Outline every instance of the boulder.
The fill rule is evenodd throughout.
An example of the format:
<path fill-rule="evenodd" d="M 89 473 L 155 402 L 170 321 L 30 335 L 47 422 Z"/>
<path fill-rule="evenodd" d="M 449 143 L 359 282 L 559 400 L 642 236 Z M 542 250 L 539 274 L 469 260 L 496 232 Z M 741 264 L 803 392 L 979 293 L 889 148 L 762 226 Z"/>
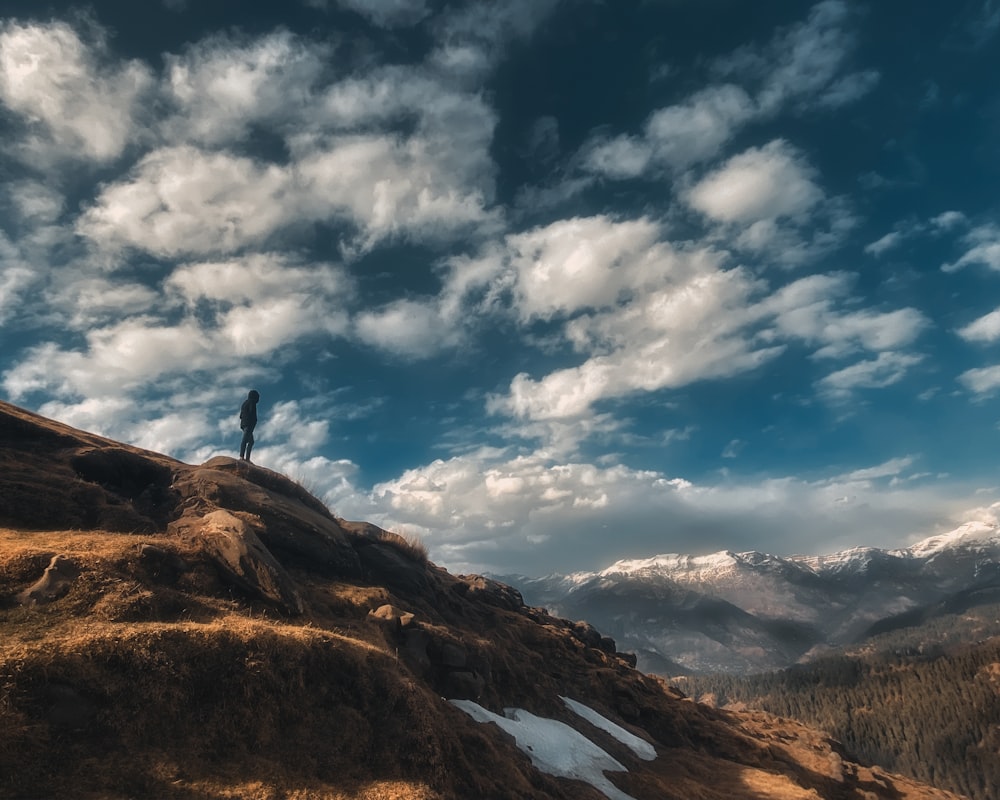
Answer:
<path fill-rule="evenodd" d="M 180 475 L 173 485 L 188 504 L 185 515 L 196 515 L 220 508 L 253 516 L 260 520 L 256 533 L 270 552 L 284 563 L 293 563 L 304 570 L 332 577 L 360 577 L 362 573 L 361 563 L 347 535 L 314 497 L 308 504 L 291 488 L 292 482 L 277 473 L 243 462 L 244 467 L 237 467 L 234 459 L 214 459 L 205 465 Z"/>
<path fill-rule="evenodd" d="M 227 581 L 255 598 L 272 604 L 287 614 L 296 615 L 304 612 L 304 604 L 288 574 L 244 521 L 225 510 L 216 510 L 202 517 L 199 533 L 202 539 L 205 552 L 211 557 Z"/>
<path fill-rule="evenodd" d="M 507 585 L 486 577 L 478 575 L 459 576 L 461 583 L 453 585 L 453 590 L 471 600 L 477 600 L 493 606 L 515 611 L 522 611 L 525 607 L 522 596 L 519 591 Z"/>
<path fill-rule="evenodd" d="M 57 600 L 68 592 L 74 580 L 79 576 L 80 572 L 74 561 L 67 556 L 59 554 L 53 557 L 39 580 L 29 588 L 17 595 L 17 601 L 23 605 L 37 605 L 44 604 Z"/>
<path fill-rule="evenodd" d="M 577 621 L 572 624 L 572 630 L 574 637 L 588 647 L 598 649 L 601 647 L 602 636 L 598 630 L 591 624 L 585 621 Z"/>
<path fill-rule="evenodd" d="M 411 612 L 407 612 L 397 607 L 390 604 L 385 604 L 369 612 L 368 616 L 380 622 L 386 623 L 397 631 L 411 626 L 415 624 L 415 615 Z"/>

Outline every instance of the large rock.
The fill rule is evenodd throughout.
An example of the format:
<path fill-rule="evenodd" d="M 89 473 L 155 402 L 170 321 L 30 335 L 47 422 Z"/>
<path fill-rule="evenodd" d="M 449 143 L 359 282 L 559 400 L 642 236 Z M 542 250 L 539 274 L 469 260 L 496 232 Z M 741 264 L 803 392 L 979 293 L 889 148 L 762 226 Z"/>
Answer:
<path fill-rule="evenodd" d="M 216 563 L 227 580 L 252 596 L 276 606 L 286 613 L 294 615 L 304 613 L 304 604 L 290 577 L 249 526 L 242 520 L 225 510 L 216 510 L 203 517 L 198 532 L 203 541 L 204 550 Z"/>
<path fill-rule="evenodd" d="M 255 530 L 260 539 L 277 559 L 300 568 L 332 577 L 361 577 L 362 569 L 359 558 L 346 534 L 321 503 L 284 476 L 251 464 L 226 458 L 216 458 L 177 477 L 174 487 L 181 494 L 185 508 L 184 516 L 198 516 L 219 508 L 254 516 L 259 522 Z"/>
<path fill-rule="evenodd" d="M 512 587 L 492 579 L 479 575 L 460 575 L 457 583 L 452 586 L 452 590 L 469 599 L 483 602 L 493 606 L 519 612 L 526 609 L 521 593 Z"/>
<path fill-rule="evenodd" d="M 73 582 L 80 575 L 80 570 L 72 559 L 64 555 L 56 555 L 51 560 L 40 579 L 34 584 L 17 596 L 17 600 L 23 605 L 36 605 L 49 603 L 60 598 L 68 592 Z"/>

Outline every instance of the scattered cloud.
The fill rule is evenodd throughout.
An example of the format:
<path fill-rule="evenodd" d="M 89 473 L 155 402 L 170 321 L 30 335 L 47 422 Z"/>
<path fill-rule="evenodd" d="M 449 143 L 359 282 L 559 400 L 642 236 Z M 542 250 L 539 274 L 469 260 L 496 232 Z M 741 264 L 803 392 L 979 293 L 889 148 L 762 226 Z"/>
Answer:
<path fill-rule="evenodd" d="M 829 398 L 840 401 L 849 399 L 856 390 L 865 389 L 884 388 L 899 382 L 906 374 L 909 369 L 922 361 L 923 357 L 917 354 L 907 354 L 888 351 L 879 353 L 875 359 L 861 361 L 832 373 L 820 380 L 819 387 Z"/>
<path fill-rule="evenodd" d="M 977 264 L 986 266 L 1000 272 L 1000 227 L 993 224 L 985 224 L 974 228 L 962 238 L 968 249 L 957 261 L 943 265 L 942 270 L 946 272 L 954 272 L 966 266 Z"/>
<path fill-rule="evenodd" d="M 991 396 L 1000 386 L 1000 364 L 986 367 L 970 369 L 964 372 L 959 376 L 959 380 L 972 394 L 980 396 Z"/>
<path fill-rule="evenodd" d="M 961 328 L 957 332 L 962 338 L 968 341 L 990 343 L 1000 339 L 1000 307 Z"/>
<path fill-rule="evenodd" d="M 776 140 L 761 148 L 753 148 L 729 159 L 722 167 L 709 174 L 690 189 L 687 198 L 691 207 L 720 222 L 749 224 L 784 218 L 803 218 L 824 196 L 814 181 L 814 172 L 786 141 Z"/>
<path fill-rule="evenodd" d="M 0 101 L 17 116 L 24 128 L 22 136 L 8 138 L 6 149 L 31 166 L 46 170 L 63 161 L 78 160 L 106 163 L 120 156 L 126 146 L 139 132 L 140 99 L 154 86 L 150 68 L 138 61 L 112 63 L 104 31 L 94 22 L 88 26 L 90 41 L 85 42 L 74 28 L 64 22 L 37 24 L 6 21 L 0 28 Z"/>
<path fill-rule="evenodd" d="M 825 0 L 813 6 L 807 20 L 780 30 L 766 46 L 747 45 L 715 63 L 716 72 L 724 76 L 739 75 L 743 80 L 753 79 L 760 86 L 755 99 L 761 113 L 772 114 L 787 104 L 795 104 L 803 108 L 811 106 L 834 108 L 854 101 L 870 91 L 879 81 L 880 75 L 872 69 L 847 73 L 843 71 L 849 56 L 856 46 L 856 38 L 849 25 L 853 13 L 844 0 Z"/>

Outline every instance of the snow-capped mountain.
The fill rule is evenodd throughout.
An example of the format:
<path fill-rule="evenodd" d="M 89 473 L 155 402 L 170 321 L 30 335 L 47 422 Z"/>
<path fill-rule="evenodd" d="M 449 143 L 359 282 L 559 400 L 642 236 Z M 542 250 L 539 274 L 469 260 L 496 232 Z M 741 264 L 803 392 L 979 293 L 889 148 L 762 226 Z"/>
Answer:
<path fill-rule="evenodd" d="M 587 620 L 638 654 L 641 669 L 670 674 L 680 670 L 750 672 L 787 666 L 830 647 L 861 641 L 873 634 L 916 623 L 945 609 L 952 611 L 1000 599 L 1000 531 L 994 523 L 970 522 L 948 533 L 931 537 L 905 549 L 887 550 L 861 546 L 830 555 L 781 557 L 754 551 L 738 552 L 727 551 L 701 556 L 666 554 L 644 559 L 622 560 L 598 572 L 535 579 L 507 576 L 503 579 L 519 588 L 527 601 L 563 616 Z"/>

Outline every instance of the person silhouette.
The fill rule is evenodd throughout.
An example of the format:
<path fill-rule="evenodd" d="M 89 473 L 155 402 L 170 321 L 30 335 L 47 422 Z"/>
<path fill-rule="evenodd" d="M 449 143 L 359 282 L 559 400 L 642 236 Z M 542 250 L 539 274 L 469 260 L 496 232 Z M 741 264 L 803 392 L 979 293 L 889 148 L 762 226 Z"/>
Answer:
<path fill-rule="evenodd" d="M 243 435 L 240 448 L 240 459 L 249 462 L 254 442 L 253 432 L 257 421 L 257 412 L 256 407 L 260 397 L 258 390 L 250 390 L 247 398 L 242 404 L 240 411 L 240 426 L 243 431 Z"/>

